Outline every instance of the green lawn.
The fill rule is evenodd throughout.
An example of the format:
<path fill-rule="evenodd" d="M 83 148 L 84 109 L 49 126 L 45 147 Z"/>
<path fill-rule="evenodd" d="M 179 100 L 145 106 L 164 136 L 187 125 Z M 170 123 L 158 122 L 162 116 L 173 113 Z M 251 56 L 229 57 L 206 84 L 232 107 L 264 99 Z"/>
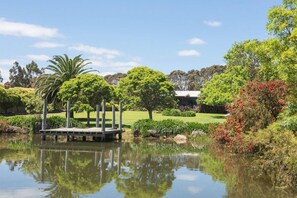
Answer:
<path fill-rule="evenodd" d="M 153 112 L 153 118 L 154 120 L 175 119 L 181 120 L 185 122 L 191 122 L 208 123 L 212 123 L 217 122 L 221 123 L 225 121 L 225 117 L 224 114 L 216 114 L 198 113 L 197 112 L 196 117 L 182 117 L 168 116 L 164 116 L 160 113 Z M 127 111 L 123 112 L 123 122 L 124 126 L 129 128 L 134 122 L 140 119 L 148 119 L 148 112 L 144 111 Z M 86 117 L 87 117 L 85 112 L 81 112 L 83 113 L 75 113 L 74 116 L 75 118 L 80 120 L 81 121 L 86 122 Z M 91 112 L 91 123 L 94 127 L 95 123 L 95 112 Z M 106 115 L 107 123 L 111 123 L 111 112 L 107 112 Z M 61 113 L 49 114 L 49 116 L 54 115 L 56 115 L 65 116 L 65 112 Z M 118 112 L 116 112 L 116 125 L 118 122 Z"/>

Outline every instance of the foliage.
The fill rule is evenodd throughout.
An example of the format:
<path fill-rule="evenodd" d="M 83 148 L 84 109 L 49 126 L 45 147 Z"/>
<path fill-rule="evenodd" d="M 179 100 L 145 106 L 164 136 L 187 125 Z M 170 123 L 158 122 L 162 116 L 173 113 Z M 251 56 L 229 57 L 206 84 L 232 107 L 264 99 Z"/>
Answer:
<path fill-rule="evenodd" d="M 132 126 L 132 128 L 135 132 L 136 130 L 140 131 L 142 136 L 145 137 L 149 136 L 148 130 L 150 130 L 154 129 L 157 122 L 158 121 L 156 121 L 149 119 L 142 119 L 144 120 L 139 120 L 135 122 Z"/>
<path fill-rule="evenodd" d="M 41 112 L 42 107 L 43 103 L 41 99 L 36 95 L 35 94 L 35 90 L 31 88 L 14 87 L 14 88 L 7 89 L 6 91 L 9 93 L 18 95 L 20 97 L 21 103 L 20 105 L 23 106 L 27 113 L 36 113 Z"/>
<path fill-rule="evenodd" d="M 268 13 L 268 19 L 267 30 L 278 39 L 282 45 L 279 51 L 278 57 L 276 55 L 276 60 L 278 63 L 278 70 L 282 79 L 285 80 L 288 85 L 297 85 L 297 79 L 296 77 L 297 73 L 297 63 L 296 65 L 297 59 L 297 22 L 296 17 L 297 19 L 297 4 L 296 0 L 283 0 L 283 4 L 279 6 L 276 6 L 270 9 Z M 297 94 L 296 90 L 296 86 L 292 86 L 291 94 L 296 97 Z"/>
<path fill-rule="evenodd" d="M 153 130 L 157 131 L 161 135 L 166 135 L 166 136 L 179 134 L 180 133 L 190 133 L 193 131 L 198 130 L 202 131 L 206 133 L 212 128 L 218 125 L 218 123 L 205 123 L 207 124 L 192 122 L 184 122 L 180 120 L 167 119 L 158 121 L 155 121 L 147 119 L 142 119 L 144 120 L 139 120 L 134 123 L 132 127 L 133 130 L 137 130 L 140 131 L 141 135 L 144 137 L 148 137 L 149 135 L 148 130 Z"/>
<path fill-rule="evenodd" d="M 128 71 L 127 77 L 121 79 L 119 85 L 120 97 L 124 100 L 124 104 L 126 104 L 128 108 L 133 108 L 137 107 L 139 108 L 143 108 L 147 110 L 149 114 L 149 118 L 152 119 L 152 114 L 153 110 L 165 108 L 174 106 L 175 103 L 174 98 L 174 88 L 173 84 L 169 82 L 166 76 L 162 73 L 154 70 L 147 67 L 136 67 Z"/>
<path fill-rule="evenodd" d="M 18 127 L 30 129 L 30 132 L 34 132 L 36 128 L 34 127 L 36 127 L 35 123 L 38 122 L 42 121 L 41 120 L 40 116 L 11 116 L 13 117 L 9 117 L 8 121 L 9 125 L 13 126 L 17 126 Z"/>
<path fill-rule="evenodd" d="M 47 128 L 56 128 L 65 127 L 66 123 L 66 119 L 65 117 L 57 116 L 50 116 L 52 117 L 48 117 L 46 121 L 47 125 Z M 71 127 L 85 128 L 84 127 L 86 126 L 84 125 L 78 121 L 72 118 L 71 117 L 70 122 Z"/>
<path fill-rule="evenodd" d="M 23 128 L 28 128 L 32 132 L 36 131 L 36 123 L 41 123 L 41 121 L 42 121 L 40 116 L 13 116 L 8 118 L 8 124 L 13 126 L 17 126 Z M 64 127 L 66 124 L 66 118 L 58 116 L 50 116 L 52 117 L 48 117 L 46 121 L 47 127 L 48 128 L 55 128 Z M 81 128 L 85 127 L 83 124 L 78 121 L 74 119 L 70 119 L 71 126 L 73 127 L 77 127 Z"/>
<path fill-rule="evenodd" d="M 249 132 L 256 132 L 260 129 L 263 129 L 276 120 L 278 115 L 282 110 L 285 104 L 287 96 L 287 92 L 286 87 L 284 82 L 280 81 L 270 81 L 268 82 L 254 82 L 249 83 L 242 89 L 240 91 L 239 97 L 235 99 L 233 103 L 228 106 L 227 108 L 230 114 L 227 119 L 226 122 L 219 126 L 213 135 L 213 138 L 217 141 L 221 143 L 225 143 L 236 151 L 239 152 L 250 152 L 254 149 L 252 143 L 246 135 Z"/>
<path fill-rule="evenodd" d="M 20 96 L 19 96 L 13 92 L 9 91 L 8 91 L 2 86 L 0 86 L 0 109 L 3 109 L 6 114 L 9 108 L 16 107 L 20 105 L 21 105 L 21 100 Z"/>
<path fill-rule="evenodd" d="M 72 109 L 78 112 L 81 111 L 88 111 L 86 112 L 94 111 L 94 107 L 102 102 L 103 99 L 110 100 L 111 93 L 111 89 L 109 84 L 100 76 L 95 74 L 82 74 L 65 82 L 61 87 L 58 93 L 58 97 L 62 100 L 61 101 L 65 102 L 69 100 L 73 106 Z"/>
<path fill-rule="evenodd" d="M 183 112 L 178 109 L 165 109 L 162 113 L 163 116 L 174 116 L 189 117 L 195 117 L 196 115 L 197 114 L 193 111 L 183 111 Z"/>
<path fill-rule="evenodd" d="M 296 173 L 297 165 L 296 157 L 297 149 L 297 139 L 295 134 L 291 131 L 287 129 L 281 129 L 282 131 L 277 127 L 277 124 L 270 126 L 266 129 L 260 131 L 256 135 L 254 140 L 255 150 L 260 157 L 257 164 L 265 173 L 269 175 L 275 186 L 284 187 L 292 186 L 295 187 L 297 186 L 297 171 Z"/>
<path fill-rule="evenodd" d="M 50 64 L 50 65 L 45 68 L 46 69 L 52 72 L 52 74 L 46 74 L 42 75 L 38 78 L 36 82 L 37 92 L 42 98 L 47 98 L 49 102 L 54 101 L 56 101 L 57 94 L 59 90 L 63 83 L 75 77 L 80 74 L 84 74 L 92 71 L 91 69 L 87 68 L 84 67 L 89 64 L 91 63 L 86 61 L 86 59 L 81 58 L 81 55 L 79 55 L 73 58 L 74 59 L 69 58 L 65 53 L 64 56 L 61 56 L 57 55 L 52 58 L 54 59 L 49 60 Z"/>
<path fill-rule="evenodd" d="M 62 102 L 70 101 L 72 105 L 71 110 L 78 112 L 82 111 L 86 111 L 88 116 L 88 124 L 89 122 L 90 112 L 95 110 L 96 105 L 101 103 L 103 99 L 110 100 L 112 94 L 111 91 L 112 91 L 111 87 L 101 76 L 94 74 L 82 74 L 65 82 L 64 82 L 60 89 L 58 93 L 58 97 L 60 98 Z"/>
<path fill-rule="evenodd" d="M 246 67 L 240 66 L 233 66 L 231 67 L 227 67 L 226 71 L 223 73 L 219 75 L 215 74 L 210 81 L 206 82 L 205 87 L 201 89 L 201 93 L 199 97 L 197 102 L 201 104 L 212 105 L 225 105 L 231 102 L 232 102 L 233 98 L 239 93 L 239 91 L 245 84 L 249 79 L 248 73 L 248 69 Z"/>
<path fill-rule="evenodd" d="M 255 39 L 253 40 L 248 40 L 241 42 L 236 42 L 232 47 L 227 53 L 224 58 L 225 58 L 227 62 L 227 66 L 241 66 L 245 67 L 248 71 L 249 77 L 250 80 L 267 81 L 275 80 L 279 79 L 279 74 L 277 70 L 277 63 L 274 58 L 277 56 L 278 52 L 281 48 L 281 45 L 278 39 L 271 39 L 260 41 Z"/>
<path fill-rule="evenodd" d="M 6 86 L 13 87 L 20 87 L 31 88 L 35 86 L 35 82 L 37 77 L 43 73 L 43 70 L 38 67 L 37 62 L 36 64 L 33 60 L 30 64 L 28 64 L 24 67 L 20 66 L 18 62 L 14 62 L 14 64 L 13 66 L 9 71 L 10 74 L 9 79 L 10 80 L 7 84 L 6 82 Z"/>

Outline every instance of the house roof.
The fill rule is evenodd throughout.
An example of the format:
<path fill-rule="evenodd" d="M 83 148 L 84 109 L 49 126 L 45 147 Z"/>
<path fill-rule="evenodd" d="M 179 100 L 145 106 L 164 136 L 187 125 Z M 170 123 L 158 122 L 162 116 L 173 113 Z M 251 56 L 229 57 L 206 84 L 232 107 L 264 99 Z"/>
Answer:
<path fill-rule="evenodd" d="M 175 91 L 175 96 L 178 97 L 192 97 L 196 98 L 200 95 L 200 91 Z"/>

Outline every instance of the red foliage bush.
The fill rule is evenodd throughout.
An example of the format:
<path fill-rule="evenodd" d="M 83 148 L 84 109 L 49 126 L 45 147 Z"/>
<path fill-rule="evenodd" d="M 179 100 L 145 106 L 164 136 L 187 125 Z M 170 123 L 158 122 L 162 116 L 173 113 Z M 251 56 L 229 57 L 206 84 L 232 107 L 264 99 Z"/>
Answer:
<path fill-rule="evenodd" d="M 253 149 L 253 144 L 251 140 L 248 140 L 246 134 L 249 132 L 257 132 L 258 130 L 266 127 L 277 119 L 278 114 L 281 112 L 286 102 L 288 94 L 286 84 L 282 81 L 270 81 L 266 82 L 252 82 L 248 83 L 245 87 L 241 89 L 238 97 L 234 99 L 233 103 L 232 103 L 226 107 L 230 115 L 225 122 L 218 127 L 213 134 L 213 138 L 218 142 L 226 144 L 236 151 L 241 152 L 250 153 Z"/>

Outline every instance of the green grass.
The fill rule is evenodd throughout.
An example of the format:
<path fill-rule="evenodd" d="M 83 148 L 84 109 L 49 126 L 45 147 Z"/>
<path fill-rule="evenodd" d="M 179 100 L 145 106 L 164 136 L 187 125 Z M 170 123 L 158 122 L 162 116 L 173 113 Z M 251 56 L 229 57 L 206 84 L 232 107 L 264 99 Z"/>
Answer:
<path fill-rule="evenodd" d="M 182 117 L 168 116 L 164 116 L 160 113 L 154 112 L 153 115 L 153 119 L 156 120 L 172 119 L 181 120 L 185 122 L 189 122 L 210 123 L 221 123 L 225 121 L 225 117 L 224 114 L 218 114 L 198 113 L 197 112 L 196 117 Z M 123 113 L 123 123 L 124 127 L 130 128 L 132 124 L 138 120 L 143 119 L 148 119 L 148 112 L 144 111 L 126 111 L 124 112 Z M 83 122 L 87 122 L 86 121 L 87 116 L 85 112 L 81 112 L 83 113 L 76 113 L 74 114 L 74 118 L 79 120 Z M 95 127 L 95 116 L 96 118 L 95 112 L 91 112 L 91 125 Z M 110 111 L 106 113 L 106 118 L 107 124 L 110 124 L 112 115 Z M 49 116 L 54 115 L 56 115 L 65 116 L 65 112 L 61 113 L 49 114 Z M 118 116 L 119 118 L 118 112 L 116 112 L 116 125 L 118 122 Z"/>

